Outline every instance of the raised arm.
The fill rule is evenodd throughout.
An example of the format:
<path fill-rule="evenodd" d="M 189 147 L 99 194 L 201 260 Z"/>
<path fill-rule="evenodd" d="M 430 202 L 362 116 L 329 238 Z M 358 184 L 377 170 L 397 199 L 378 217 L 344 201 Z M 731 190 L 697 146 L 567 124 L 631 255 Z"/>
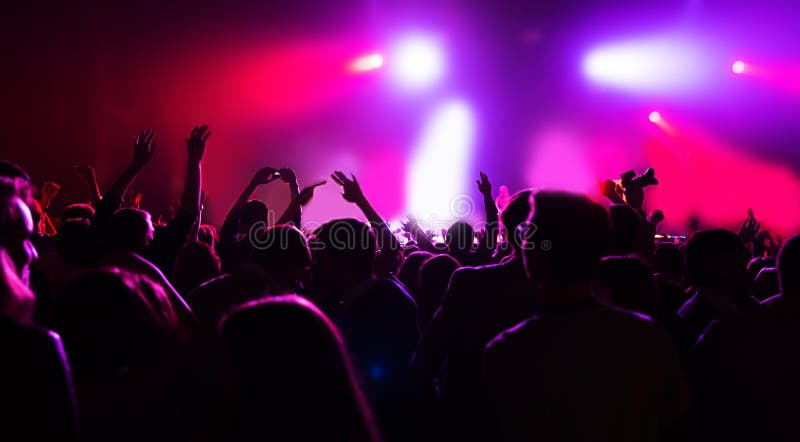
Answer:
<path fill-rule="evenodd" d="M 303 207 L 308 204 L 313 197 L 316 188 L 327 183 L 328 182 L 324 180 L 303 188 L 296 197 L 294 197 L 287 208 L 281 216 L 276 222 L 276 225 L 284 224 L 292 222 L 296 227 L 300 228 L 300 224 L 301 220 L 300 216 Z"/>
<path fill-rule="evenodd" d="M 496 245 L 499 231 L 499 220 L 497 207 L 494 199 L 492 195 L 492 187 L 487 175 L 480 171 L 480 180 L 476 181 L 478 189 L 482 196 L 485 210 L 486 222 L 486 230 L 481 242 L 480 247 L 488 251 L 493 250 Z"/>
<path fill-rule="evenodd" d="M 133 158 L 127 167 L 114 183 L 105 193 L 105 195 L 98 205 L 92 224 L 94 229 L 102 230 L 107 224 L 114 212 L 121 206 L 122 202 L 123 196 L 130 184 L 139 173 L 147 164 L 150 160 L 156 148 L 155 133 L 149 130 L 145 130 L 138 135 L 134 141 L 134 153 Z"/>
<path fill-rule="evenodd" d="M 380 254 L 376 259 L 380 262 L 390 262 L 399 253 L 400 245 L 396 238 L 389 227 L 383 219 L 372 206 L 363 193 L 355 176 L 351 174 L 351 179 L 340 171 L 335 171 L 331 176 L 334 182 L 340 185 L 343 191 L 342 196 L 347 201 L 356 204 L 365 216 L 377 234 L 378 246 L 380 250 Z"/>
<path fill-rule="evenodd" d="M 76 172 L 83 180 L 87 184 L 92 206 L 98 207 L 102 197 L 99 188 L 97 181 L 95 169 L 89 165 L 76 165 L 74 168 Z"/>
<path fill-rule="evenodd" d="M 228 213 L 220 230 L 219 235 L 220 244 L 235 242 L 236 238 L 239 217 L 242 207 L 245 205 L 252 194 L 259 185 L 266 184 L 278 178 L 274 174 L 278 171 L 271 167 L 264 167 L 257 172 L 242 192 Z"/>
<path fill-rule="evenodd" d="M 279 220 L 283 220 L 284 216 L 290 217 L 285 221 L 276 224 L 283 224 L 291 222 L 294 225 L 299 228 L 301 223 L 302 205 L 298 204 L 293 205 L 292 202 L 298 199 L 300 193 L 296 175 L 292 169 L 284 168 L 278 170 L 281 180 L 288 184 L 290 192 L 290 203 L 286 210 L 282 215 Z M 290 207 L 292 209 L 291 213 L 287 213 Z"/>
<path fill-rule="evenodd" d="M 190 234 L 195 232 L 192 228 L 199 218 L 202 175 L 201 170 L 201 163 L 210 133 L 206 125 L 195 127 L 186 141 L 187 147 L 187 162 L 184 186 L 179 209 L 174 217 L 167 225 L 164 231 L 155 237 L 147 252 L 147 257 L 167 274 L 171 274 L 174 261 Z"/>

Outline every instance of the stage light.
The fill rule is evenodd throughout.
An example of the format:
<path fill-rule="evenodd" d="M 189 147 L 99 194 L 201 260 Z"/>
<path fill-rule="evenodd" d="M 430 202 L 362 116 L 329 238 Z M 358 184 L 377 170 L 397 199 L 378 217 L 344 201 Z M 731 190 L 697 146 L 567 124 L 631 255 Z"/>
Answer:
<path fill-rule="evenodd" d="M 739 60 L 733 63 L 731 69 L 733 73 L 737 74 L 741 74 L 744 72 L 745 68 L 745 64 L 743 61 Z"/>
<path fill-rule="evenodd" d="M 661 116 L 659 112 L 658 111 L 654 111 L 649 114 L 649 121 L 653 123 L 657 123 L 661 121 Z"/>
<path fill-rule="evenodd" d="M 442 77 L 444 72 L 444 57 L 441 50 L 435 41 L 421 36 L 413 36 L 401 39 L 393 49 L 390 55 L 389 64 L 395 79 L 399 84 L 409 89 L 421 89 L 434 83 Z"/>
<path fill-rule="evenodd" d="M 583 59 L 583 71 L 586 77 L 596 83 L 612 88 L 651 95 L 659 93 L 674 95 L 678 93 L 690 93 L 704 86 L 711 77 L 708 58 L 704 53 L 703 45 L 684 36 L 671 36 L 667 35 L 606 44 L 591 50 Z"/>
<path fill-rule="evenodd" d="M 443 226 L 433 226 L 434 221 L 448 222 L 458 218 L 469 218 L 475 208 L 475 202 L 468 195 L 472 194 L 470 168 L 475 128 L 473 111 L 468 104 L 461 101 L 453 100 L 440 105 L 434 112 L 423 131 L 413 156 L 407 166 L 406 191 L 407 212 L 416 216 L 423 228 L 432 228 L 436 231 Z"/>
<path fill-rule="evenodd" d="M 383 55 L 376 53 L 362 56 L 352 61 L 349 66 L 350 70 L 354 72 L 366 72 L 374 70 L 380 68 L 384 63 Z"/>

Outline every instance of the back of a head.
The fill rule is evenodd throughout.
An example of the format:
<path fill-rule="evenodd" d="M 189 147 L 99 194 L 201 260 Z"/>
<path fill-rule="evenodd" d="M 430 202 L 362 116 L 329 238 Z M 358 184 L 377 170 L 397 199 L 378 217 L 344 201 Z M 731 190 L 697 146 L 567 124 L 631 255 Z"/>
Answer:
<path fill-rule="evenodd" d="M 737 234 L 724 229 L 712 229 L 698 232 L 690 238 L 685 248 L 685 258 L 689 283 L 697 287 L 723 287 L 742 284 L 748 277 L 746 271 L 747 259 L 744 246 Z"/>
<path fill-rule="evenodd" d="M 449 250 L 452 252 L 464 252 L 469 251 L 472 247 L 474 239 L 474 229 L 470 224 L 464 221 L 457 221 L 448 228 L 445 240 Z"/>
<path fill-rule="evenodd" d="M 303 298 L 291 295 L 267 298 L 246 304 L 232 311 L 221 323 L 221 333 L 226 351 L 239 375 L 241 386 L 241 416 L 237 419 L 240 432 L 254 427 L 278 437 L 291 428 L 294 440 L 312 440 L 325 434 L 336 435 L 336 440 L 372 441 L 373 432 L 368 409 L 354 378 L 341 337 L 331 321 L 311 303 Z"/>
<path fill-rule="evenodd" d="M 782 293 L 785 295 L 800 296 L 800 235 L 796 235 L 787 241 L 782 247 L 778 256 L 778 268 Z"/>
<path fill-rule="evenodd" d="M 414 295 L 418 284 L 419 272 L 423 262 L 433 256 L 431 253 L 424 251 L 417 251 L 409 254 L 404 260 L 400 267 L 397 277 L 400 282 L 407 288 L 410 294 Z"/>
<path fill-rule="evenodd" d="M 335 263 L 344 264 L 352 274 L 361 277 L 366 277 L 372 275 L 372 268 L 376 250 L 376 238 L 370 226 L 353 218 L 331 220 L 321 226 L 314 232 L 313 242 L 315 255 L 328 258 L 323 265 Z M 314 262 L 321 263 L 316 258 Z"/>
<path fill-rule="evenodd" d="M 776 267 L 766 267 L 760 271 L 754 280 L 753 291 L 754 296 L 760 301 L 762 301 L 780 293 L 780 283 L 778 271 Z"/>
<path fill-rule="evenodd" d="M 31 238 L 35 230 L 36 222 L 28 206 L 25 202 L 25 196 L 29 191 L 29 184 L 20 178 L 9 178 L 0 176 L 0 247 L 4 248 L 15 265 L 19 275 L 27 283 L 29 264 L 38 257 L 36 250 L 32 243 Z"/>
<path fill-rule="evenodd" d="M 68 206 L 62 211 L 60 218 L 62 225 L 70 220 L 82 220 L 91 221 L 95 213 L 94 209 L 91 205 L 80 203 L 76 204 L 72 204 Z"/>
<path fill-rule="evenodd" d="M 419 271 L 419 279 L 416 299 L 417 303 L 418 317 L 418 322 L 420 329 L 424 329 L 439 307 L 450 280 L 454 272 L 460 267 L 460 263 L 450 255 L 440 254 L 427 259 L 423 264 Z"/>
<path fill-rule="evenodd" d="M 239 218 L 240 232 L 245 234 L 255 224 L 259 222 L 266 222 L 268 215 L 268 207 L 262 201 L 256 200 L 250 200 L 242 207 Z"/>
<path fill-rule="evenodd" d="M 772 267 L 776 267 L 776 260 L 772 257 L 765 256 L 767 257 L 755 257 L 751 259 L 747 265 L 747 270 L 754 281 L 757 276 L 762 269 Z"/>
<path fill-rule="evenodd" d="M 678 245 L 671 243 L 663 243 L 657 245 L 655 251 L 653 259 L 653 272 L 664 275 L 678 283 L 682 282 L 685 274 L 683 253 L 681 249 Z"/>
<path fill-rule="evenodd" d="M 621 255 L 633 253 L 641 225 L 641 216 L 632 208 L 623 204 L 615 204 L 610 206 L 609 211 L 610 223 L 609 248 L 611 254 Z"/>
<path fill-rule="evenodd" d="M 534 205 L 532 213 L 532 223 L 536 229 L 528 237 L 524 245 L 528 271 L 535 278 L 540 275 L 555 284 L 589 284 L 596 266 L 607 248 L 609 229 L 609 219 L 606 209 L 583 195 L 554 191 L 541 191 L 534 196 Z M 543 268 L 534 268 L 540 264 Z"/>
<path fill-rule="evenodd" d="M 57 300 L 57 314 L 54 327 L 61 335 L 75 373 L 79 376 L 112 375 L 129 368 L 149 365 L 164 359 L 178 342 L 177 318 L 162 288 L 144 277 L 117 269 L 97 269 L 83 273 L 70 282 Z"/>
<path fill-rule="evenodd" d="M 179 293 L 187 293 L 207 281 L 219 275 L 221 264 L 220 259 L 209 245 L 203 242 L 197 241 L 188 241 L 183 247 L 176 257 L 172 277 L 172 282 Z"/>
<path fill-rule="evenodd" d="M 76 267 L 83 267 L 89 265 L 93 262 L 92 238 L 90 225 L 88 220 L 82 219 L 70 219 L 62 224 L 56 236 L 56 249 L 60 259 L 64 263 Z"/>
<path fill-rule="evenodd" d="M 304 234 L 294 226 L 288 225 L 278 225 L 265 230 L 252 244 L 253 250 L 248 260 L 257 265 L 275 281 L 281 283 L 292 283 L 296 281 L 305 282 L 304 274 L 308 272 L 311 262 L 311 256 L 307 240 Z M 303 287 L 295 287 L 299 289 Z"/>
<path fill-rule="evenodd" d="M 524 190 L 516 193 L 511 196 L 499 216 L 501 222 L 505 233 L 506 238 L 516 251 L 521 247 L 520 239 L 516 234 L 518 226 L 522 224 L 527 220 L 531 210 L 531 200 L 532 190 Z"/>
<path fill-rule="evenodd" d="M 117 249 L 141 253 L 146 247 L 152 239 L 153 232 L 153 228 L 150 214 L 146 211 L 133 208 L 124 208 L 116 211 L 112 217 L 108 234 L 112 243 Z"/>
<path fill-rule="evenodd" d="M 17 164 L 10 161 L 0 161 L 0 177 L 3 177 L 11 179 L 19 179 L 25 181 L 26 183 L 30 183 L 31 179 L 29 175 Z"/>
<path fill-rule="evenodd" d="M 596 294 L 601 301 L 610 305 L 656 317 L 659 306 L 659 301 L 655 283 L 651 269 L 640 259 L 634 256 L 613 256 L 603 258 L 598 266 L 595 279 L 597 286 Z"/>

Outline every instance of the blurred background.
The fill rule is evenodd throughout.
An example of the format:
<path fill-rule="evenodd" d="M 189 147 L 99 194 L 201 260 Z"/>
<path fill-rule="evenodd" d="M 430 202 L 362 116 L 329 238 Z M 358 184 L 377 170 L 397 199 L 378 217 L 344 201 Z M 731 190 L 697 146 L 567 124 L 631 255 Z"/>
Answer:
<path fill-rule="evenodd" d="M 465 194 L 479 198 L 475 184 L 479 171 L 487 172 L 494 186 L 552 188 L 598 193 L 598 181 L 654 166 L 660 185 L 648 188 L 647 208 L 665 211 L 664 231 L 682 233 L 694 215 L 705 225 L 737 226 L 751 207 L 766 228 L 785 234 L 800 226 L 800 124 L 800 47 L 797 43 L 800 13 L 795 0 L 740 1 L 706 0 L 659 1 L 565 0 L 557 2 L 493 1 L 346 0 L 145 2 L 29 2 L 3 7 L 2 22 L 4 63 L 2 69 L 3 123 L 0 157 L 19 162 L 39 184 L 49 179 L 63 185 L 54 209 L 87 196 L 72 166 L 84 162 L 96 167 L 101 188 L 106 188 L 131 158 L 133 137 L 145 127 L 158 132 L 158 152 L 129 192 L 144 194 L 142 206 L 158 216 L 180 197 L 185 157 L 184 139 L 195 124 L 209 124 L 213 133 L 204 163 L 207 221 L 218 223 L 253 174 L 262 166 L 293 167 L 303 185 L 325 178 L 335 169 L 355 174 L 378 210 L 388 219 L 400 219 L 410 213 L 446 223 L 459 216 L 480 220 L 482 208 L 463 207 Z M 307 208 L 304 220 L 315 222 L 357 214 L 330 181 Z M 287 187 L 277 182 L 263 187 L 255 194 L 280 214 L 288 201 Z"/>

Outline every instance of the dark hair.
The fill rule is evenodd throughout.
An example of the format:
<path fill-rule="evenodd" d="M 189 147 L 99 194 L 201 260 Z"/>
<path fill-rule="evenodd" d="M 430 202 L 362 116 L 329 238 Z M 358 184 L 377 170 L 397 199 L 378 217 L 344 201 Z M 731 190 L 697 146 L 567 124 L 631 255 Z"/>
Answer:
<path fill-rule="evenodd" d="M 445 241 L 450 252 L 460 252 L 469 251 L 472 247 L 474 241 L 475 233 L 473 227 L 468 223 L 464 221 L 458 221 L 454 223 L 447 229 L 446 234 Z"/>
<path fill-rule="evenodd" d="M 516 251 L 521 247 L 521 238 L 516 234 L 518 226 L 524 223 L 527 219 L 531 211 L 531 190 L 523 190 L 512 195 L 509 199 L 507 204 L 499 215 L 500 220 L 504 229 L 506 239 Z"/>
<path fill-rule="evenodd" d="M 425 260 L 428 259 L 434 255 L 425 251 L 416 251 L 409 254 L 404 260 L 400 267 L 397 278 L 405 287 L 414 298 L 418 282 L 419 272 L 421 267 Z"/>
<path fill-rule="evenodd" d="M 633 253 L 635 248 L 635 244 L 638 237 L 642 222 L 641 217 L 633 208 L 623 204 L 614 204 L 609 207 L 610 228 L 609 241 L 610 253 L 621 255 Z"/>
<path fill-rule="evenodd" d="M 140 253 L 146 244 L 146 238 L 149 232 L 150 225 L 148 222 L 150 215 L 147 211 L 133 208 L 123 208 L 116 211 L 113 215 L 111 221 L 109 234 L 115 247 L 124 250 Z"/>
<path fill-rule="evenodd" d="M 594 270 L 607 247 L 609 228 L 608 214 L 605 208 L 582 195 L 556 191 L 542 191 L 535 194 L 532 222 L 537 227 L 532 237 L 536 251 L 547 264 L 553 280 L 561 282 L 588 283 L 591 279 Z"/>
<path fill-rule="evenodd" d="M 183 247 L 176 257 L 172 274 L 172 281 L 178 292 L 184 294 L 188 293 L 195 288 L 219 275 L 221 266 L 220 259 L 209 245 L 203 242 L 197 241 L 188 241 Z"/>
<path fill-rule="evenodd" d="M 685 249 L 685 257 L 689 284 L 700 286 L 716 283 L 732 276 L 726 273 L 730 270 L 720 262 L 720 258 L 726 255 L 744 258 L 745 248 L 737 234 L 724 229 L 714 229 L 697 232 L 688 242 Z"/>
<path fill-rule="evenodd" d="M 179 341 L 179 333 L 176 315 L 162 287 L 143 276 L 114 268 L 88 270 L 71 281 L 57 300 L 55 328 L 61 335 L 72 366 L 77 375 L 113 375 L 126 368 L 144 366 L 163 360 L 174 350 Z"/>
<path fill-rule="evenodd" d="M 266 272 L 274 277 L 289 273 L 300 271 L 309 267 L 311 262 L 311 256 L 305 235 L 298 229 L 291 225 L 277 225 L 267 229 L 258 236 L 257 240 L 253 242 L 253 248 L 249 260 L 257 264 Z"/>
<path fill-rule="evenodd" d="M 454 258 L 449 255 L 443 254 L 430 257 L 424 262 L 419 270 L 419 275 L 417 293 L 416 299 L 418 308 L 418 322 L 420 329 L 424 329 L 439 307 L 452 275 L 460 266 L 460 263 Z"/>
<path fill-rule="evenodd" d="M 91 221 L 95 213 L 94 209 L 91 205 L 80 203 L 76 204 L 72 204 L 66 207 L 62 212 L 60 218 L 62 224 L 70 220 L 75 219 L 82 219 L 86 220 Z"/>
<path fill-rule="evenodd" d="M 258 222 L 266 222 L 268 215 L 268 207 L 262 201 L 256 200 L 250 200 L 244 204 L 241 210 L 239 218 L 239 222 L 248 226 L 251 226 Z"/>
<path fill-rule="evenodd" d="M 372 267 L 376 249 L 376 241 L 375 236 L 370 226 L 353 218 L 346 218 L 329 221 L 318 228 L 314 233 L 313 241 L 315 245 L 315 250 L 328 254 L 336 259 L 348 262 L 351 266 L 354 274 L 360 276 L 367 276 L 372 274 Z"/>
<path fill-rule="evenodd" d="M 70 219 L 62 224 L 56 236 L 56 249 L 60 259 L 66 264 L 78 267 L 84 267 L 93 263 L 94 259 L 92 244 L 91 228 L 88 220 L 84 219 Z"/>
<path fill-rule="evenodd" d="M 251 302 L 237 308 L 222 320 L 221 329 L 224 345 L 239 379 L 239 415 L 235 418 L 236 434 L 250 435 L 254 431 L 274 431 L 275 437 L 291 434 L 292 440 L 305 441 L 326 440 L 368 442 L 378 440 L 369 410 L 355 379 L 341 336 L 329 319 L 308 301 L 293 295 L 268 298 Z"/>
<path fill-rule="evenodd" d="M 635 256 L 611 256 L 603 258 L 597 268 L 595 280 L 598 286 L 601 300 L 611 305 L 652 316 L 657 317 L 660 304 L 654 278 L 650 267 L 643 261 Z"/>
<path fill-rule="evenodd" d="M 30 184 L 31 180 L 29 175 L 17 164 L 13 162 L 9 161 L 2 160 L 0 163 L 0 177 L 3 177 L 13 179 L 20 179 Z"/>
<path fill-rule="evenodd" d="M 796 235 L 787 241 L 782 247 L 778 256 L 778 267 L 782 291 L 785 293 L 789 292 L 798 293 L 800 290 L 800 235 Z"/>

